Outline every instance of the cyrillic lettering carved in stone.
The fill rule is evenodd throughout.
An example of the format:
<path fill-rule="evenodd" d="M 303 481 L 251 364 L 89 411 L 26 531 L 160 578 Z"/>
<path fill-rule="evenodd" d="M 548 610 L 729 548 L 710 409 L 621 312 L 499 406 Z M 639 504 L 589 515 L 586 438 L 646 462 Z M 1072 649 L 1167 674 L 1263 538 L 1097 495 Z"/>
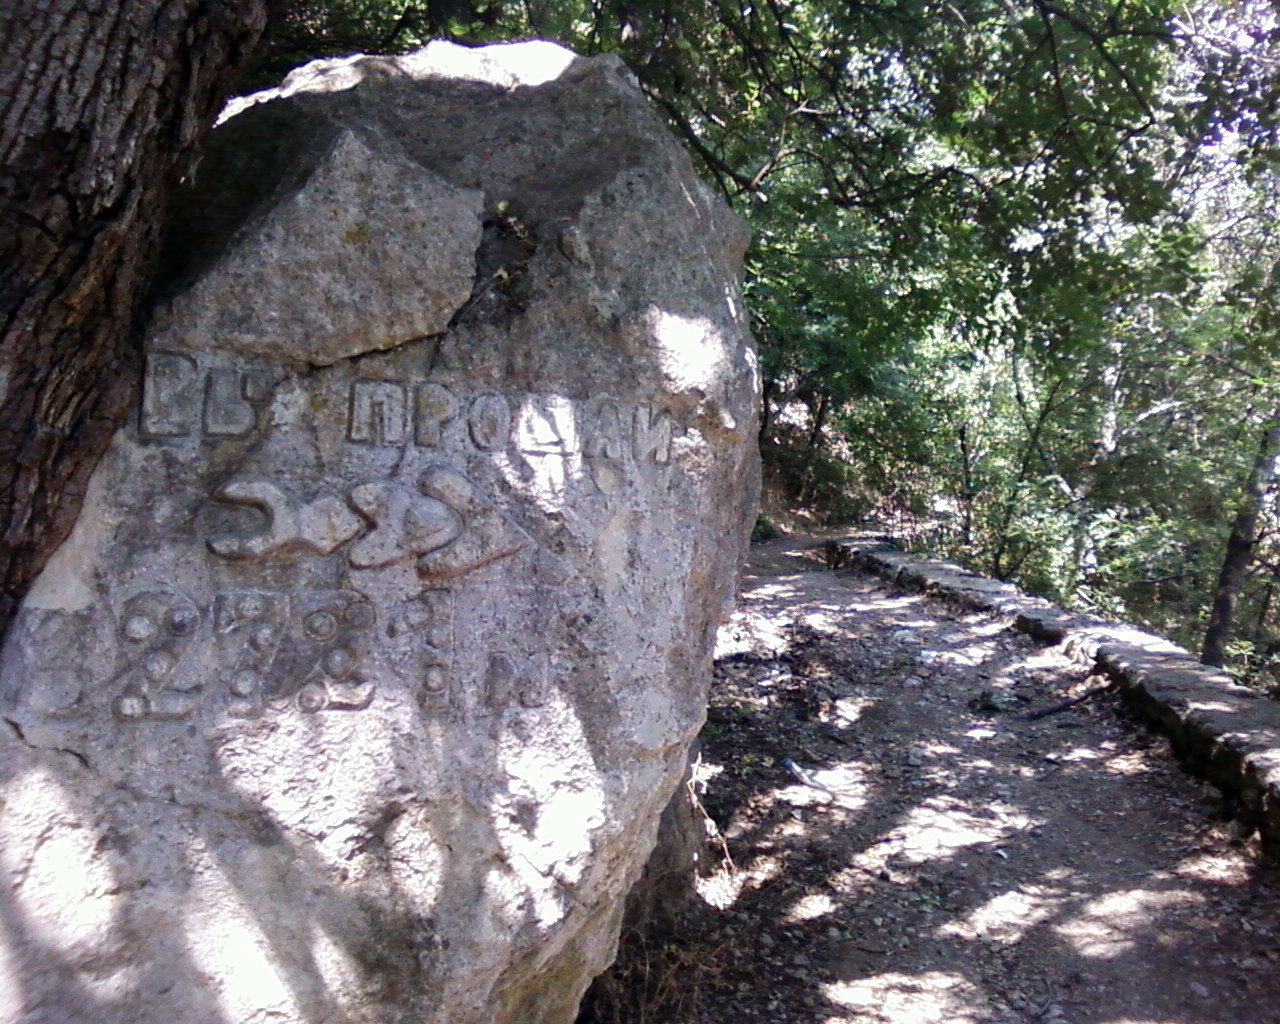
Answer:
<path fill-rule="evenodd" d="M 523 655 L 501 652 L 489 655 L 485 679 L 484 704 L 490 711 L 499 711 L 515 706 L 530 708 L 542 707 L 548 696 L 550 660 L 546 654 Z"/>
<path fill-rule="evenodd" d="M 248 433 L 256 425 L 256 411 L 247 400 L 246 383 L 238 371 L 217 369 L 209 372 L 204 399 L 203 420 L 205 434 L 232 436 Z"/>
<path fill-rule="evenodd" d="M 483 394 L 473 399 L 469 407 L 468 421 L 470 436 L 476 447 L 483 451 L 493 451 L 505 446 L 509 440 L 511 425 L 511 408 L 505 397 L 498 394 Z"/>
<path fill-rule="evenodd" d="M 418 445 L 426 447 L 439 447 L 443 442 L 443 433 L 445 425 L 454 419 L 458 413 L 459 405 L 458 400 L 450 390 L 442 385 L 432 382 L 419 385 L 416 389 L 415 422 L 415 440 Z"/>
<path fill-rule="evenodd" d="M 564 397 L 556 395 L 531 395 L 523 402 L 519 410 L 516 429 L 518 449 L 526 455 L 554 455 L 565 456 L 580 452 L 576 411 L 572 403 Z"/>
<path fill-rule="evenodd" d="M 404 386 L 388 381 L 358 380 L 351 385 L 350 414 L 348 436 L 353 442 L 381 445 L 397 445 L 403 443 L 407 435 L 407 400 Z"/>
<path fill-rule="evenodd" d="M 259 411 L 270 397 L 273 377 L 260 371 L 244 370 L 232 364 L 219 365 L 217 358 L 203 360 L 208 369 L 191 352 L 159 351 L 147 355 L 139 420 L 139 435 L 144 438 L 161 439 L 236 437 L 248 434 L 258 425 Z"/>
<path fill-rule="evenodd" d="M 600 457 L 615 460 L 623 460 L 629 452 L 628 436 L 629 432 L 623 423 L 623 414 L 616 403 L 606 400 L 599 403 L 592 429 L 588 432 L 583 452 L 590 457 Z"/>
<path fill-rule="evenodd" d="M 664 465 L 670 461 L 672 440 L 674 430 L 672 420 L 667 413 L 639 405 L 634 411 L 634 456 L 637 462 Z"/>
<path fill-rule="evenodd" d="M 186 354 L 172 352 L 153 352 L 147 357 L 143 385 L 140 430 L 147 437 L 181 437 L 191 433 L 197 424 L 199 393 L 199 377 L 196 361 Z"/>

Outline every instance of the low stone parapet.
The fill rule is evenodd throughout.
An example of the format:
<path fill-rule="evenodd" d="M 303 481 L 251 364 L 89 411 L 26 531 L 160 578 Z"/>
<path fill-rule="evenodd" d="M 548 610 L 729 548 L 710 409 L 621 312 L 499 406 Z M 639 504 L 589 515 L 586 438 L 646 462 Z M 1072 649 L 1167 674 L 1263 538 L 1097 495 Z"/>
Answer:
<path fill-rule="evenodd" d="M 1184 648 L 1130 625 L 1109 623 L 1092 616 L 1067 611 L 1042 599 L 1023 594 L 1013 585 L 976 574 L 954 564 L 906 554 L 879 539 L 853 537 L 826 542 L 827 562 L 834 567 L 849 566 L 871 572 L 901 586 L 971 609 L 1008 617 L 1015 628 L 1047 643 L 1061 644 L 1073 659 L 1114 680 L 1128 706 L 1170 737 L 1173 750 L 1187 769 L 1213 783 L 1224 792 L 1237 817 L 1260 830 L 1264 850 L 1271 858 L 1280 858 L 1280 704 L 1234 682 L 1228 675 L 1198 663 Z"/>

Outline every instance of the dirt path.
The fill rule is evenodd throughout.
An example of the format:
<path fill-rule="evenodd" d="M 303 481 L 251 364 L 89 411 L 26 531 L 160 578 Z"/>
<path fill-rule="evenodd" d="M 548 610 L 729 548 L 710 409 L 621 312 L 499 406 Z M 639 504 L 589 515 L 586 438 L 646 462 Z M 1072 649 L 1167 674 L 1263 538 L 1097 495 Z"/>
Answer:
<path fill-rule="evenodd" d="M 721 654 L 703 748 L 704 805 L 722 831 L 728 855 L 702 883 L 702 899 L 674 956 L 682 970 L 668 973 L 651 963 L 654 986 L 669 986 L 636 1018 L 653 1022 L 727 1024 L 745 1021 L 913 1024 L 1280 1024 L 1280 876 L 1257 865 L 1250 839 L 1222 817 L 1217 791 L 1181 774 L 1161 741 L 1127 720 L 1108 695 L 1033 721 L 1027 717 L 1093 685 L 1078 666 L 988 617 L 956 611 L 860 575 L 828 572 L 794 540 L 755 547 L 737 615 L 721 632 Z M 791 772 L 784 757 L 809 770 L 808 785 Z"/>

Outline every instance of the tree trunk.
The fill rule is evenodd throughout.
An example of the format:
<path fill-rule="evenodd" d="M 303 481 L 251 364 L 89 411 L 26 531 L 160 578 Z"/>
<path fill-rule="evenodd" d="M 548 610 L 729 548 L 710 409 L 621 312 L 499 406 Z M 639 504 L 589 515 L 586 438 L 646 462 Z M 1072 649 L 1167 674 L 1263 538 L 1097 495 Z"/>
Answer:
<path fill-rule="evenodd" d="M 1026 401 L 1017 373 L 1015 360 L 1013 378 L 1015 395 L 1027 433 L 1023 446 L 1017 474 L 1012 482 L 1000 513 L 996 534 L 996 545 L 990 560 L 991 574 L 1001 580 L 1011 578 L 1027 557 L 1026 551 L 1009 561 L 1005 557 L 1010 549 L 1012 541 L 1010 534 L 1015 519 L 1019 512 L 1019 491 L 1030 477 L 1036 455 L 1040 453 L 1040 439 L 1053 412 L 1056 396 L 1063 383 L 1063 377 L 1056 378 L 1048 390 L 1033 420 L 1029 415 Z"/>
<path fill-rule="evenodd" d="M 821 443 L 821 436 L 827 420 L 830 404 L 828 395 L 824 393 L 820 395 L 816 410 L 812 410 L 812 423 L 803 455 L 800 470 L 799 502 L 805 503 L 813 499 L 814 483 L 814 470 L 817 452 Z"/>
<path fill-rule="evenodd" d="M 962 544 L 966 550 L 971 546 L 973 530 L 973 505 L 975 494 L 973 467 L 973 458 L 968 441 L 968 422 L 962 422 L 957 429 L 957 438 L 960 450 L 961 461 Z"/>
<path fill-rule="evenodd" d="M 150 281 L 158 236 L 171 188 L 190 167 L 195 149 L 265 27 L 267 0 L 8 0 L 0 16 L 0 222 L 0 484 L 0 637 L 32 580 L 73 524 L 92 469 L 131 401 L 139 374 L 140 309 Z"/>
<path fill-rule="evenodd" d="M 1274 599 L 1277 583 L 1277 573 L 1273 570 L 1271 577 L 1267 581 L 1254 623 L 1253 646 L 1253 656 L 1255 661 L 1259 662 L 1263 660 L 1268 645 L 1266 630 L 1266 625 Z"/>
<path fill-rule="evenodd" d="M 1229 636 L 1236 602 L 1252 558 L 1257 532 L 1257 524 L 1267 490 L 1276 478 L 1277 460 L 1280 455 L 1280 410 L 1277 410 L 1263 440 L 1244 487 L 1240 505 L 1229 536 L 1209 622 L 1203 641 L 1200 660 L 1204 664 L 1221 668 L 1225 660 L 1225 647 Z"/>
<path fill-rule="evenodd" d="M 772 439 L 771 434 L 773 423 L 773 406 L 778 394 L 778 384 L 775 378 L 766 376 L 762 382 L 760 427 L 758 434 L 758 441 L 762 448 L 766 443 Z"/>

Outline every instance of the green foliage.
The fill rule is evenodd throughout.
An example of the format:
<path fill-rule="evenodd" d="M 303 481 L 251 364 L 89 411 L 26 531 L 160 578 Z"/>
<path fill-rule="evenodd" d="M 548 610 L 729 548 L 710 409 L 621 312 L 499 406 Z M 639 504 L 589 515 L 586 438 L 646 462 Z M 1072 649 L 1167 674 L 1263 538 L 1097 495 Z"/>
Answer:
<path fill-rule="evenodd" d="M 275 6 L 276 15 L 268 36 L 268 45 L 253 76 L 254 86 L 274 85 L 283 74 L 302 63 L 316 58 L 342 56 L 357 52 L 394 54 L 408 51 L 433 38 L 458 36 L 489 31 L 497 26 L 503 14 L 503 3 L 481 6 L 469 0 L 283 0 Z"/>
<path fill-rule="evenodd" d="M 784 535 L 780 529 L 768 516 L 761 514 L 757 518 L 752 530 L 751 541 L 757 543 L 776 539 Z"/>

